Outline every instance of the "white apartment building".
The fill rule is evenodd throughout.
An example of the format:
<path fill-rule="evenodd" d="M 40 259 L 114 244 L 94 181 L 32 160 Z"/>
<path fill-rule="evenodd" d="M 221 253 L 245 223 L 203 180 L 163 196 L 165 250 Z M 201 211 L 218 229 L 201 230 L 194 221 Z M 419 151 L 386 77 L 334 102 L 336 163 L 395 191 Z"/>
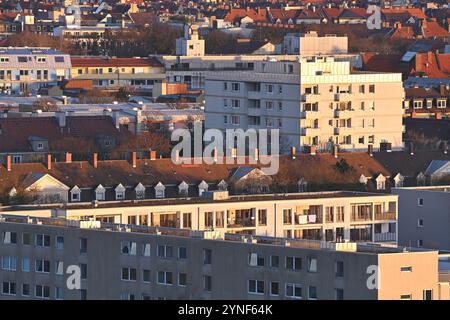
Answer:
<path fill-rule="evenodd" d="M 317 32 L 313 31 L 303 34 L 287 34 L 284 38 L 282 50 L 285 54 L 308 55 L 321 55 L 344 54 L 348 54 L 348 39 L 346 36 L 326 35 L 322 37 L 318 36 Z"/>
<path fill-rule="evenodd" d="M 352 72 L 352 62 L 340 56 L 299 56 L 297 61 L 286 61 L 279 58 L 272 58 L 255 62 L 253 71 L 233 72 L 216 72 L 207 75 L 205 86 L 205 127 L 223 130 L 231 128 L 257 128 L 280 129 L 280 149 L 285 152 L 292 146 L 299 148 L 314 146 L 321 150 L 328 150 L 337 144 L 341 150 L 356 151 L 367 150 L 369 145 L 377 147 L 382 143 L 390 143 L 392 150 L 402 149 L 402 103 L 404 96 L 401 74 L 392 73 Z"/>
<path fill-rule="evenodd" d="M 60 51 L 48 48 L 9 47 L 4 47 L 0 49 L 0 91 L 6 93 L 17 93 L 32 92 L 42 87 L 55 84 L 59 81 L 70 78 L 71 70 L 71 63 L 70 56 Z"/>

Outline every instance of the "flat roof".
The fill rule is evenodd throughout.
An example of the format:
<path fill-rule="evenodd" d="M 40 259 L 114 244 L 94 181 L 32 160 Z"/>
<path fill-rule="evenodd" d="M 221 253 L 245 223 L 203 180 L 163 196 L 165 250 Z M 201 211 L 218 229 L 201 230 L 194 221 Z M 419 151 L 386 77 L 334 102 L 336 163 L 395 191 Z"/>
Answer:
<path fill-rule="evenodd" d="M 433 252 L 438 250 L 403 247 L 373 243 L 330 242 L 315 240 L 283 238 L 263 236 L 248 235 L 232 233 L 226 233 L 218 231 L 184 229 L 164 227 L 155 227 L 139 225 L 107 223 L 99 221 L 86 221 L 72 220 L 64 218 L 49 218 L 11 215 L 2 215 L 0 217 L 0 223 L 12 223 L 56 227 L 85 229 L 97 231 L 114 232 L 132 233 L 163 236 L 167 236 L 191 238 L 202 238 L 206 240 L 238 242 L 259 245 L 268 245 L 303 249 L 336 251 L 349 253 L 378 255 L 379 254 L 391 254 L 421 252 Z"/>

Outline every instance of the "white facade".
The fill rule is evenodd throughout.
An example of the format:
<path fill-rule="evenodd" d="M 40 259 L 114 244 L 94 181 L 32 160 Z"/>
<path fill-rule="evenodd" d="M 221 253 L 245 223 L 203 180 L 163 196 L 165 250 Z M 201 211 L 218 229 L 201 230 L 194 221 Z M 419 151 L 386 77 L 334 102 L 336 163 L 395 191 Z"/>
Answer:
<path fill-rule="evenodd" d="M 321 37 L 320 38 L 316 32 L 310 32 L 302 35 L 294 34 L 289 34 L 284 37 L 283 46 L 283 51 L 287 54 L 294 54 L 306 56 L 311 55 L 323 55 L 344 54 L 348 53 L 348 38 L 344 36 L 328 35 Z"/>
<path fill-rule="evenodd" d="M 184 36 L 185 37 L 176 39 L 176 55 L 187 56 L 203 56 L 205 53 L 205 41 L 199 38 L 198 31 L 198 26 L 189 26 L 185 25 Z"/>
<path fill-rule="evenodd" d="M 331 56 L 323 57 L 299 58 L 297 62 L 271 59 L 263 62 L 255 62 L 254 72 L 217 72 L 206 77 L 206 85 L 205 127 L 223 130 L 230 128 L 280 129 L 280 150 L 287 151 L 292 145 L 298 148 L 314 145 L 323 150 L 328 150 L 337 144 L 342 150 L 357 151 L 367 150 L 368 145 L 379 146 L 381 142 L 390 142 L 394 151 L 402 148 L 402 101 L 404 96 L 401 74 L 385 73 L 351 72 L 351 62 L 338 60 Z"/>

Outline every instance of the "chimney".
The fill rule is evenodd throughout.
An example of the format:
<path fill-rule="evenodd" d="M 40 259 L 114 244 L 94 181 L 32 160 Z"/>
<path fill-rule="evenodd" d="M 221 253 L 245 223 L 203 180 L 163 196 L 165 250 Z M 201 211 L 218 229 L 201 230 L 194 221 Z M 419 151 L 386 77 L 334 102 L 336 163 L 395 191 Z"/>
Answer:
<path fill-rule="evenodd" d="M 151 150 L 150 153 L 150 160 L 154 161 L 155 159 L 156 161 L 157 156 L 157 152 L 155 150 Z"/>
<path fill-rule="evenodd" d="M 338 158 L 338 153 L 339 147 L 338 145 L 334 145 L 333 148 L 332 153 L 335 158 Z"/>
<path fill-rule="evenodd" d="M 315 145 L 311 145 L 309 148 L 309 154 L 312 155 L 316 155 L 317 151 L 317 146 Z"/>
<path fill-rule="evenodd" d="M 217 162 L 218 160 L 218 149 L 216 146 L 213 151 L 213 158 L 214 162 Z"/>
<path fill-rule="evenodd" d="M 436 112 L 435 117 L 436 120 L 441 120 L 442 118 L 442 114 L 438 112 Z"/>
<path fill-rule="evenodd" d="M 66 152 L 65 155 L 65 163 L 72 163 L 72 154 L 70 152 Z"/>
<path fill-rule="evenodd" d="M 373 154 L 373 144 L 369 144 L 368 147 L 368 152 L 369 156 L 371 156 L 372 158 Z"/>
<path fill-rule="evenodd" d="M 132 152 L 132 167 L 135 168 L 137 167 L 137 154 L 134 150 L 134 152 Z"/>
<path fill-rule="evenodd" d="M 11 171 L 12 167 L 12 157 L 11 155 L 7 155 L 6 160 L 6 169 L 7 171 Z"/>
<path fill-rule="evenodd" d="M 99 167 L 98 166 L 98 155 L 97 153 L 93 153 L 92 156 L 92 166 L 95 168 Z"/>
<path fill-rule="evenodd" d="M 55 114 L 58 121 L 58 124 L 60 128 L 64 128 L 66 125 L 66 112 L 56 112 Z"/>
<path fill-rule="evenodd" d="M 52 168 L 52 156 L 51 154 L 47 154 L 46 156 L 45 163 L 48 170 L 51 170 Z"/>
<path fill-rule="evenodd" d="M 291 148 L 291 155 L 292 159 L 296 159 L 296 148 L 297 147 L 293 146 Z"/>
<path fill-rule="evenodd" d="M 417 117 L 417 113 L 414 111 L 412 112 L 411 113 L 411 118 L 416 118 Z"/>

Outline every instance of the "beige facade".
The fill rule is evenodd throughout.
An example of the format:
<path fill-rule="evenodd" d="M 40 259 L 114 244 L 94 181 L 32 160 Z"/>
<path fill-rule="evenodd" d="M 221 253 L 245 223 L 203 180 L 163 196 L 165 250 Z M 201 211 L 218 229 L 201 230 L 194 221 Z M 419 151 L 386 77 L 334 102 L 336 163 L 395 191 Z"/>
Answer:
<path fill-rule="evenodd" d="M 236 128 L 249 129 L 280 129 L 280 149 L 285 152 L 293 146 L 300 148 L 307 146 L 317 146 L 319 150 L 330 150 L 334 144 L 343 150 L 356 151 L 367 150 L 369 145 L 379 147 L 382 142 L 390 143 L 393 150 L 402 149 L 402 117 L 403 113 L 402 104 L 404 93 L 402 85 L 401 74 L 356 72 L 351 71 L 351 62 L 342 57 L 322 57 L 300 58 L 298 62 L 283 61 L 282 59 L 270 59 L 264 62 L 255 62 L 254 72 L 219 72 L 206 76 L 205 127 L 223 130 Z"/>
<path fill-rule="evenodd" d="M 73 220 L 92 220 L 124 224 L 179 228 L 197 230 L 214 230 L 222 232 L 239 233 L 254 235 L 328 241 L 376 242 L 397 243 L 397 197 L 392 195 L 344 192 L 301 193 L 282 196 L 268 195 L 231 196 L 222 200 L 211 200 L 200 198 L 190 200 L 176 199 L 166 199 L 134 202 L 128 201 L 90 204 L 67 204 L 65 208 L 47 207 L 49 208 L 35 207 L 27 213 L 32 216 L 37 215 L 43 217 L 62 217 Z M 21 214 L 20 211 L 4 209 L 3 214 Z"/>

